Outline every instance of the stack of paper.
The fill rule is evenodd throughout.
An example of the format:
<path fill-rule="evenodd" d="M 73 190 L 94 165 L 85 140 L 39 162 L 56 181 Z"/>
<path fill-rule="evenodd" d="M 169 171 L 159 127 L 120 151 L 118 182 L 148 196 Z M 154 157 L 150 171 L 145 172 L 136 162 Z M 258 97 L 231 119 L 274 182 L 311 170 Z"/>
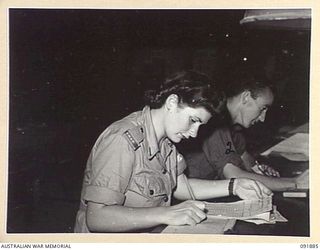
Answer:
<path fill-rule="evenodd" d="M 254 223 L 256 224 L 269 223 L 274 223 L 277 221 L 288 221 L 277 211 L 275 206 L 272 206 L 272 197 L 269 197 L 261 200 L 243 200 L 235 202 L 229 203 L 211 203 L 207 202 L 205 203 L 208 217 L 218 218 L 225 219 L 236 219 Z"/>
<path fill-rule="evenodd" d="M 209 234 L 221 234 L 226 231 L 232 228 L 235 224 L 236 220 L 242 220 L 253 223 L 258 224 L 273 224 L 277 222 L 287 222 L 287 219 L 282 216 L 272 204 L 272 196 L 262 200 L 243 200 L 235 202 L 227 203 L 219 203 L 205 202 L 207 215 L 207 219 L 198 224 L 194 226 L 185 225 L 183 226 L 167 226 L 161 233 L 189 233 L 196 234 L 194 233 Z"/>
<path fill-rule="evenodd" d="M 187 234 L 222 234 L 226 231 L 232 229 L 236 222 L 236 220 L 234 219 L 221 219 L 210 217 L 208 217 L 208 218 L 200 223 L 193 226 L 188 225 L 178 226 L 168 226 L 160 233 Z"/>
<path fill-rule="evenodd" d="M 205 208 L 207 211 L 207 215 L 217 216 L 227 218 L 249 218 L 272 210 L 272 197 L 270 197 L 260 200 L 243 200 L 235 202 L 227 203 L 219 203 L 205 202 Z"/>
<path fill-rule="evenodd" d="M 280 213 L 276 208 L 274 205 L 272 211 L 257 215 L 253 218 L 244 219 L 240 219 L 245 221 L 257 224 L 274 224 L 277 222 L 287 222 L 288 220 L 283 216 Z"/>

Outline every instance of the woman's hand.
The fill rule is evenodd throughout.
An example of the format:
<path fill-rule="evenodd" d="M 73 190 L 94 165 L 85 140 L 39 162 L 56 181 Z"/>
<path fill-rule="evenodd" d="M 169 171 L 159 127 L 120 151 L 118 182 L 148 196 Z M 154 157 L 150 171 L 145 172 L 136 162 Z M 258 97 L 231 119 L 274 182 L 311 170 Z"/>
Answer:
<path fill-rule="evenodd" d="M 242 199 L 250 199 L 248 200 L 262 199 L 272 195 L 272 191 L 265 186 L 261 183 L 257 181 L 249 179 L 241 178 L 236 178 L 234 182 L 234 188 L 233 193 Z"/>
<path fill-rule="evenodd" d="M 162 207 L 165 211 L 159 216 L 163 216 L 163 224 L 172 225 L 195 225 L 199 223 L 205 219 L 206 215 L 204 211 L 205 207 L 204 203 L 200 201 L 189 200 L 173 206 L 167 207 Z"/>

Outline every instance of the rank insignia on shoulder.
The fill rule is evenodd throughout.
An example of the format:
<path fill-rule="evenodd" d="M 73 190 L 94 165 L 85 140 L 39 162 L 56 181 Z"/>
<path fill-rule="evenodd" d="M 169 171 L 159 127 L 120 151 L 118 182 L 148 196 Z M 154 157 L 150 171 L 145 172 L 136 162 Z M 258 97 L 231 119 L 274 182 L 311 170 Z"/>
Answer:
<path fill-rule="evenodd" d="M 136 151 L 140 146 L 140 143 L 143 141 L 144 137 L 144 131 L 142 126 L 137 126 L 124 132 L 124 136 L 128 142 L 131 147 Z"/>

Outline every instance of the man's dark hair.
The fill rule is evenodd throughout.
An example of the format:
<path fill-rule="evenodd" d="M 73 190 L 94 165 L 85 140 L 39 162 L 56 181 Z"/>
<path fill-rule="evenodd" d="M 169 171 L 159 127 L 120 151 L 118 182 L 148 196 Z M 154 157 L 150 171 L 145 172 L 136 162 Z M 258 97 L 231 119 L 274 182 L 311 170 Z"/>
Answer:
<path fill-rule="evenodd" d="M 251 95 L 253 98 L 257 98 L 261 92 L 268 88 L 275 94 L 274 88 L 272 84 L 270 82 L 264 75 L 260 74 L 253 73 L 247 72 L 237 72 L 231 75 L 233 76 L 227 80 L 224 91 L 226 95 L 227 98 L 236 96 L 244 91 L 250 91 Z"/>

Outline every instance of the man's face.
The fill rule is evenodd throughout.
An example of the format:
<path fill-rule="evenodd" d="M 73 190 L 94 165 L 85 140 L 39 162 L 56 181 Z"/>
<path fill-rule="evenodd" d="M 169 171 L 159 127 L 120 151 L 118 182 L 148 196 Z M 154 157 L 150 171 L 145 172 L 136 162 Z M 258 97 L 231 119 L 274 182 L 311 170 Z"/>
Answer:
<path fill-rule="evenodd" d="M 245 102 L 242 103 L 242 106 L 240 110 L 240 120 L 238 121 L 243 127 L 247 128 L 253 125 L 258 122 L 264 122 L 268 108 L 272 105 L 274 98 L 272 91 L 268 88 L 266 88 L 266 89 L 259 93 L 256 98 L 252 97 L 251 93 L 248 94 L 246 98 L 247 98 Z"/>

